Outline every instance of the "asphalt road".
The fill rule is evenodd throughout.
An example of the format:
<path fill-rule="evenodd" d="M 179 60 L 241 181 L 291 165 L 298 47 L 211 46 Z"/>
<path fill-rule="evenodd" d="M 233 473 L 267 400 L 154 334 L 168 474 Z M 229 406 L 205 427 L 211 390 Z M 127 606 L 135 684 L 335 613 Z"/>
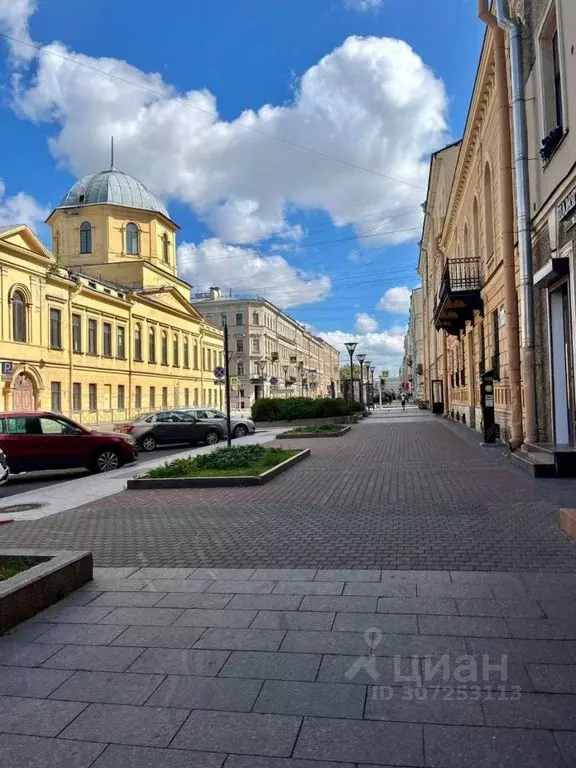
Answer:
<path fill-rule="evenodd" d="M 0 500 L 25 492 L 46 488 L 71 479 L 83 477 L 90 473 L 85 469 L 69 469 L 65 470 L 39 471 L 11 476 L 7 484 L 0 487 Z M 182 444 L 155 450 L 149 453 L 140 452 L 140 460 L 148 460 L 154 458 L 168 457 L 173 454 L 182 451 L 186 444 Z"/>

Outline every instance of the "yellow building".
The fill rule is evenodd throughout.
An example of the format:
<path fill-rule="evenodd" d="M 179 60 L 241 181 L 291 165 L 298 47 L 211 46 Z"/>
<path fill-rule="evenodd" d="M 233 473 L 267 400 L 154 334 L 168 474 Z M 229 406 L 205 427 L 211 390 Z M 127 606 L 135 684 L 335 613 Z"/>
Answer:
<path fill-rule="evenodd" d="M 213 368 L 223 364 L 223 340 L 221 331 L 208 324 L 190 301 L 190 286 L 176 276 L 176 233 L 178 229 L 163 205 L 139 181 L 113 168 L 78 180 L 47 220 L 52 230 L 53 254 L 23 225 L 0 229 L 0 334 L 3 377 L 1 406 L 6 410 L 43 409 L 62 412 L 87 424 L 109 424 L 149 410 L 190 405 L 222 405 L 223 388 L 215 383 Z"/>
<path fill-rule="evenodd" d="M 523 434 L 518 321 L 517 272 L 510 113 L 508 102 L 508 77 L 504 34 L 498 26 L 491 26 L 487 30 L 462 141 L 441 150 L 432 157 L 425 221 L 421 245 L 419 268 L 423 283 L 424 384 L 426 396 L 436 412 L 442 412 L 476 429 L 482 429 L 480 394 L 481 376 L 488 371 L 493 371 L 496 382 L 494 387 L 495 431 L 518 447 Z"/>

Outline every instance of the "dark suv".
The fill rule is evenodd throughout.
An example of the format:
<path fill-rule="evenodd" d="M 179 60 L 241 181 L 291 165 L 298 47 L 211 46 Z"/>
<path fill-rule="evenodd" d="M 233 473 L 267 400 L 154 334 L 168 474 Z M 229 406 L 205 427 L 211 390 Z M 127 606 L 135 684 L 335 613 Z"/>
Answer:
<path fill-rule="evenodd" d="M 0 447 L 5 453 L 11 474 L 26 471 L 85 467 L 95 472 L 104 472 L 115 469 L 126 463 L 134 461 L 138 456 L 138 448 L 134 439 L 129 436 L 88 430 L 69 419 L 58 414 L 46 412 L 14 413 L 0 413 Z"/>

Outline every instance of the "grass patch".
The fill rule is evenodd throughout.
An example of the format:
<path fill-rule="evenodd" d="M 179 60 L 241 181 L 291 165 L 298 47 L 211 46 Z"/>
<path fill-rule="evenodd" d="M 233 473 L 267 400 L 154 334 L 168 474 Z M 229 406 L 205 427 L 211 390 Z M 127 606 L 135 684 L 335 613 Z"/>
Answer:
<path fill-rule="evenodd" d="M 317 434 L 339 432 L 345 427 L 343 425 L 332 423 L 325 424 L 295 427 L 286 434 Z"/>
<path fill-rule="evenodd" d="M 32 567 L 39 564 L 43 560 L 33 557 L 10 557 L 0 559 L 0 581 L 3 581 L 12 577 L 23 571 L 27 570 Z"/>
<path fill-rule="evenodd" d="M 150 478 L 214 477 L 243 476 L 256 476 L 261 474 L 297 454 L 299 450 L 266 449 L 259 445 L 252 445 L 229 448 L 220 448 L 210 453 L 195 457 L 188 457 L 167 462 L 162 466 L 150 470 L 145 477 Z"/>

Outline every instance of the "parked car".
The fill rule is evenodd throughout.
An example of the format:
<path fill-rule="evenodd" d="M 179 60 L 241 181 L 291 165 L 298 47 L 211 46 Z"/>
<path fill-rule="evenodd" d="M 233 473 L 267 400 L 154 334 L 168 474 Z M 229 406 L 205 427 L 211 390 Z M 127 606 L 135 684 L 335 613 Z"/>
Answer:
<path fill-rule="evenodd" d="M 126 435 L 118 435 L 90 430 L 59 414 L 47 412 L 17 412 L 13 413 L 0 413 L 0 447 L 5 454 L 11 474 L 27 471 L 85 467 L 95 472 L 104 472 L 116 469 L 126 463 L 136 460 L 138 456 L 138 448 L 134 439 Z"/>
<path fill-rule="evenodd" d="M 185 411 L 161 411 L 142 415 L 130 422 L 116 427 L 115 431 L 132 436 L 143 451 L 153 451 L 158 444 L 175 443 L 189 443 L 194 445 L 203 442 L 209 445 L 217 443 L 221 438 L 226 437 L 226 429 L 217 424 L 201 421 L 191 414 Z"/>
<path fill-rule="evenodd" d="M 10 472 L 5 453 L 0 448 L 0 486 L 4 485 L 8 481 L 10 474 Z"/>
<path fill-rule="evenodd" d="M 221 426 L 225 431 L 225 436 L 227 431 L 226 414 L 215 409 L 209 408 L 185 408 L 178 411 L 191 414 L 202 421 Z M 242 437 L 255 432 L 255 425 L 253 420 L 249 418 L 231 417 L 231 436 L 237 438 Z"/>

